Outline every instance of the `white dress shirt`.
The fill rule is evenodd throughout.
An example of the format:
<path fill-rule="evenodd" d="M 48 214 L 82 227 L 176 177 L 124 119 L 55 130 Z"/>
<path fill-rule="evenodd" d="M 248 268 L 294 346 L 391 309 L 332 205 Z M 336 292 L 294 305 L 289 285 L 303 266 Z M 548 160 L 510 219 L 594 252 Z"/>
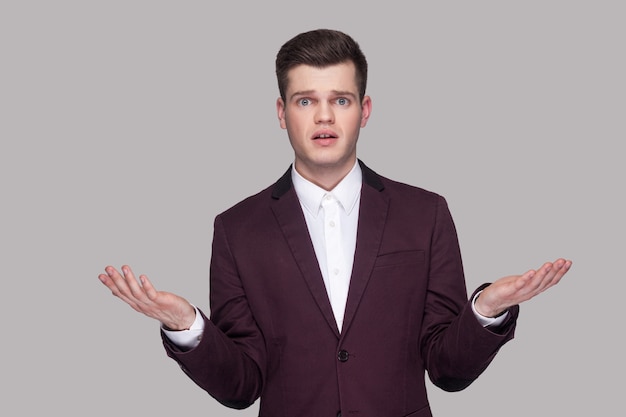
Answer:
<path fill-rule="evenodd" d="M 362 174 L 359 166 L 357 162 L 352 169 L 333 190 L 327 191 L 303 178 L 296 170 L 292 168 L 292 181 L 301 205 L 319 265 L 339 331 L 341 331 L 355 252 L 360 198 L 362 182 Z"/>

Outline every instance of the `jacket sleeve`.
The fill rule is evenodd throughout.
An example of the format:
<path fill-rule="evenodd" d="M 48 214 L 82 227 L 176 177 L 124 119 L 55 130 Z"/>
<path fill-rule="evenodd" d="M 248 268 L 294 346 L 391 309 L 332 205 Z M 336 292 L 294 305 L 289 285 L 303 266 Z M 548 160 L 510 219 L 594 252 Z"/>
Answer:
<path fill-rule="evenodd" d="M 232 408 L 242 409 L 251 405 L 259 398 L 263 385 L 266 356 L 264 339 L 255 321 L 247 300 L 246 294 L 238 275 L 235 261 L 230 253 L 227 236 L 219 216 L 215 219 L 210 272 L 210 289 L 211 319 L 204 315 L 205 327 L 199 344 L 193 350 L 182 352 L 163 335 L 162 340 L 168 356 L 178 362 L 182 369 L 194 382 L 222 404 Z"/>
<path fill-rule="evenodd" d="M 447 391 L 458 391 L 467 387 L 486 369 L 502 346 L 514 337 L 515 326 L 519 311 L 519 306 L 512 307 L 506 320 L 496 329 L 484 328 L 478 321 L 473 312 L 467 295 L 459 245 L 456 230 L 445 199 L 440 197 L 437 205 L 432 238 L 428 288 L 426 297 L 421 346 L 422 354 L 429 377 L 435 385 Z M 485 288 L 489 284 L 485 284 L 475 291 Z"/>

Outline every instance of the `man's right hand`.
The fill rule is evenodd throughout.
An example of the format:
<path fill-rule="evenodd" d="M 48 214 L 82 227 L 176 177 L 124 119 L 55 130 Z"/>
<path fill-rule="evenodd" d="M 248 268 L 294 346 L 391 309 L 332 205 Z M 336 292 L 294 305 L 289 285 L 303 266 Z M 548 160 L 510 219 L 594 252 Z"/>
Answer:
<path fill-rule="evenodd" d="M 140 275 L 138 282 L 129 266 L 125 265 L 121 268 L 121 273 L 111 266 L 105 268 L 105 274 L 99 274 L 99 280 L 110 289 L 113 295 L 119 298 L 135 310 L 161 322 L 164 327 L 169 330 L 187 330 L 195 320 L 195 309 L 187 300 L 175 294 L 156 290 L 146 275 Z"/>

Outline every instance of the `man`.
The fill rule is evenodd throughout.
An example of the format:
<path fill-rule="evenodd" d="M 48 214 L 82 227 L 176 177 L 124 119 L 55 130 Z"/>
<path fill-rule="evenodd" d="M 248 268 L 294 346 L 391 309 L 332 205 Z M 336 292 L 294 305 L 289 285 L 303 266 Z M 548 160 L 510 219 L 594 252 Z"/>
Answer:
<path fill-rule="evenodd" d="M 161 322 L 164 348 L 193 381 L 226 406 L 245 409 L 260 397 L 260 415 L 273 417 L 326 416 L 431 416 L 425 385 L 425 371 L 436 386 L 449 391 L 463 390 L 485 370 L 501 346 L 512 338 L 520 304 L 559 282 L 572 264 L 562 258 L 520 275 L 509 276 L 479 287 L 468 300 L 455 228 L 443 196 L 384 178 L 357 159 L 356 147 L 360 129 L 366 126 L 372 110 L 372 99 L 366 95 L 367 62 L 357 43 L 345 33 L 328 30 L 303 32 L 284 44 L 277 56 L 276 67 L 280 96 L 275 104 L 281 128 L 286 129 L 295 155 L 294 163 L 276 183 L 215 217 L 210 276 L 211 319 L 180 296 L 156 290 L 145 275 L 137 280 L 128 265 L 120 272 L 110 266 L 98 277 L 113 293 L 138 311 Z"/>

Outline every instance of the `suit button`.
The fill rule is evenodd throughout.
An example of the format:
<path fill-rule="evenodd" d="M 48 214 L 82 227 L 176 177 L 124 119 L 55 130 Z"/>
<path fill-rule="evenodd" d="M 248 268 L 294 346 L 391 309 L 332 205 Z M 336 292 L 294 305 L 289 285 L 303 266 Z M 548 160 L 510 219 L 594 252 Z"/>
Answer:
<path fill-rule="evenodd" d="M 341 417 L 341 412 L 340 411 L 337 413 L 337 417 Z"/>
<path fill-rule="evenodd" d="M 338 354 L 338 359 L 340 362 L 344 362 L 348 361 L 349 357 L 349 353 L 345 350 L 341 350 Z"/>

